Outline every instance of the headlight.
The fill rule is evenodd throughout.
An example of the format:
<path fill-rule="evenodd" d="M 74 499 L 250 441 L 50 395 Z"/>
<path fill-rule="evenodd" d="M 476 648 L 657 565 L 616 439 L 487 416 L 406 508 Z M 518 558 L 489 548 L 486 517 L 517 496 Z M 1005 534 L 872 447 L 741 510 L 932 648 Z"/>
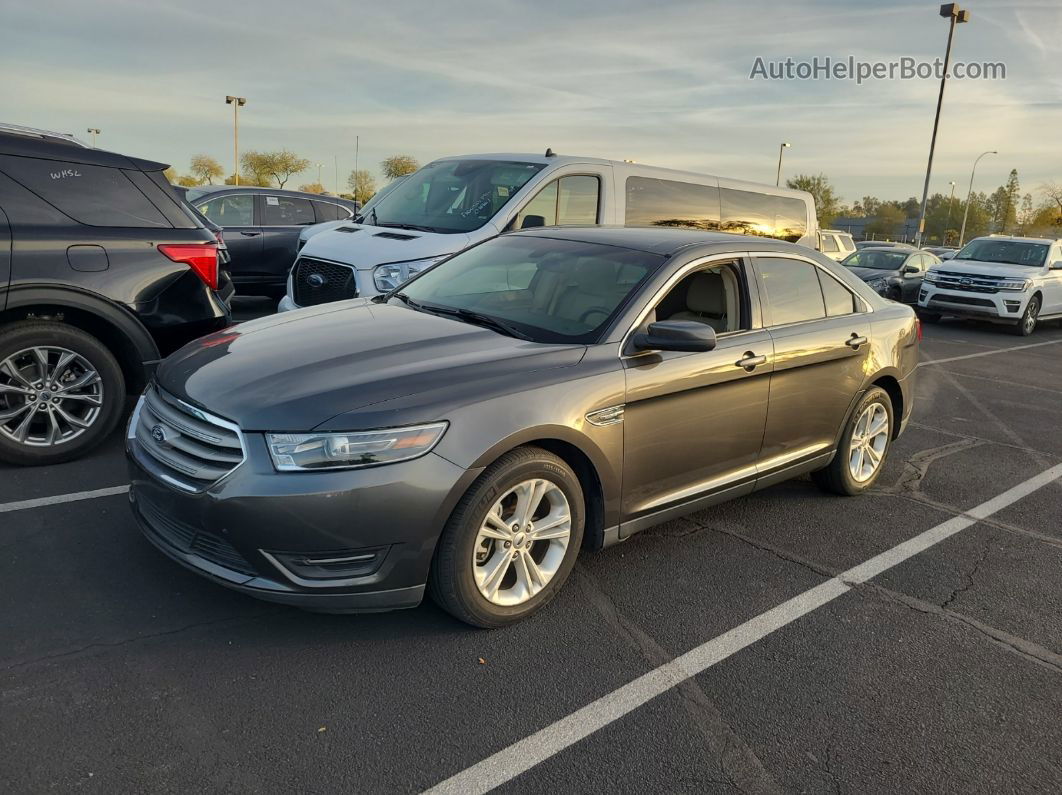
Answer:
<path fill-rule="evenodd" d="M 420 272 L 448 256 L 448 254 L 429 258 L 411 261 L 385 264 L 377 266 L 374 270 L 373 275 L 375 286 L 381 292 L 387 292 L 396 288 L 415 274 Z"/>
<path fill-rule="evenodd" d="M 276 469 L 283 472 L 354 468 L 392 463 L 416 458 L 430 451 L 440 439 L 448 426 L 447 421 L 417 426 L 348 433 L 266 434 L 268 447 Z"/>
<path fill-rule="evenodd" d="M 882 278 L 876 278 L 868 281 L 867 283 L 870 287 L 876 291 L 880 292 L 886 289 L 887 283 L 886 279 Z"/>
<path fill-rule="evenodd" d="M 939 279 L 937 273 L 931 270 L 925 273 L 923 278 L 925 282 L 936 283 Z"/>
<path fill-rule="evenodd" d="M 1024 291 L 1030 288 L 1031 284 L 1031 280 L 1019 279 L 1006 279 L 999 281 L 997 289 L 1011 291 Z"/>

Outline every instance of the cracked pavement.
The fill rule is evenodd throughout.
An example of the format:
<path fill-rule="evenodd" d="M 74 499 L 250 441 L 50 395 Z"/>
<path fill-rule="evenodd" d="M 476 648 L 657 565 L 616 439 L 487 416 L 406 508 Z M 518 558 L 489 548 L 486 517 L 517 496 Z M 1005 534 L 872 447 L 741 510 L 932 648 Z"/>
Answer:
<path fill-rule="evenodd" d="M 1062 461 L 1062 328 L 1047 323 L 1032 340 L 1059 344 L 1009 351 L 1022 341 L 988 325 L 948 322 L 926 328 L 925 360 L 998 350 L 1004 352 L 919 368 L 915 420 L 891 451 L 886 470 L 873 492 L 855 500 L 825 496 L 804 478 L 648 530 L 619 546 L 582 557 L 568 585 L 543 615 L 505 631 L 481 632 L 459 625 L 430 604 L 402 613 L 326 617 L 260 603 L 221 589 L 171 564 L 138 535 L 121 495 L 0 515 L 0 791 L 87 791 L 415 792 L 424 789 L 570 713 L 665 662 Z M 943 541 L 677 686 L 502 786 L 505 791 L 652 792 L 1052 792 L 1062 788 L 1062 487 L 1056 482 Z M 118 435 L 87 462 L 33 470 L 0 469 L 0 503 L 125 483 Z"/>

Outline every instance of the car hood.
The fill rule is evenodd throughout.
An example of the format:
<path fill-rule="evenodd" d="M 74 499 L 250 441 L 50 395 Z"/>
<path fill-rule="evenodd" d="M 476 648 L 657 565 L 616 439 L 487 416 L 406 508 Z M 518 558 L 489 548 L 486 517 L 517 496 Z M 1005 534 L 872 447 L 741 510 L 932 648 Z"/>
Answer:
<path fill-rule="evenodd" d="M 934 266 L 931 270 L 975 276 L 984 276 L 1030 278 L 1038 273 L 1040 269 L 1036 267 L 1025 266 L 1001 263 L 994 263 L 953 258 L 943 263 Z"/>
<path fill-rule="evenodd" d="M 322 232 L 333 230 L 341 226 L 351 224 L 349 219 L 326 221 L 308 226 L 300 232 L 299 239 L 305 242 L 306 241 Z"/>
<path fill-rule="evenodd" d="M 338 227 L 325 230 L 311 236 L 299 256 L 315 257 L 351 265 L 363 270 L 370 270 L 379 264 L 414 260 L 440 256 L 456 252 L 468 247 L 472 238 L 467 234 L 439 234 L 348 222 L 338 226 L 356 231 L 338 231 Z"/>
<path fill-rule="evenodd" d="M 862 267 L 850 267 L 849 271 L 864 281 L 869 281 L 878 278 L 885 278 L 896 275 L 897 270 L 886 270 Z"/>
<path fill-rule="evenodd" d="M 308 431 L 338 415 L 388 400 L 433 391 L 443 396 L 451 389 L 467 389 L 470 383 L 524 378 L 529 372 L 574 365 L 582 359 L 586 346 L 538 344 L 506 336 L 489 329 L 399 306 L 375 304 L 360 299 L 291 312 L 245 323 L 194 341 L 164 360 L 157 373 L 158 385 L 175 396 L 238 424 L 246 431 Z M 424 416 L 423 421 L 441 418 Z"/>

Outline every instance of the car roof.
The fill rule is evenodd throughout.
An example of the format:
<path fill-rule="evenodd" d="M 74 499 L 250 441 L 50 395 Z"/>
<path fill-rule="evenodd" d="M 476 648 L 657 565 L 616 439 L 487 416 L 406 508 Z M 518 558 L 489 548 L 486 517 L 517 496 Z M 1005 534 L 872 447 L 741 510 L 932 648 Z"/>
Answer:
<path fill-rule="evenodd" d="M 1038 238 L 992 234 L 976 238 L 976 240 L 995 240 L 1011 242 L 1020 242 L 1044 244 L 1052 244 L 1059 241 L 1059 239 L 1051 238 Z"/>
<path fill-rule="evenodd" d="M 510 232 L 504 236 L 538 237 L 609 245 L 668 256 L 691 246 L 714 244 L 718 247 L 734 250 L 764 249 L 797 252 L 805 255 L 814 252 L 806 247 L 770 238 L 729 233 L 677 228 L 611 226 L 586 226 L 538 227 Z"/>
<path fill-rule="evenodd" d="M 271 195 L 316 199 L 351 205 L 355 203 L 351 200 L 329 194 L 319 194 L 293 190 L 277 189 L 266 186 L 232 185 L 203 185 L 199 186 L 189 186 L 187 190 L 194 190 L 203 192 L 196 198 L 201 198 L 204 194 L 224 191 L 233 192 L 267 193 Z"/>
<path fill-rule="evenodd" d="M 73 137 L 12 125 L 0 124 L 0 155 L 20 156 L 107 167 L 156 171 L 168 168 L 167 164 L 88 147 Z"/>

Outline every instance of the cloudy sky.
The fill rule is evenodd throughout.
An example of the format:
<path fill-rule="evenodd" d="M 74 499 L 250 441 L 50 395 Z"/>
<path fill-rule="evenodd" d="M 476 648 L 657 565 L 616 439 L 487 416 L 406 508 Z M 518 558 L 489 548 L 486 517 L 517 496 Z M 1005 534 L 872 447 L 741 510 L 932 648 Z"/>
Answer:
<path fill-rule="evenodd" d="M 948 29 L 936 2 L 777 0 L 763 2 L 584 0 L 391 0 L 382 3 L 341 0 L 222 2 L 143 0 L 0 0 L 0 120 L 65 131 L 86 137 L 86 126 L 101 127 L 100 147 L 173 163 L 183 172 L 192 153 L 206 152 L 231 167 L 232 118 L 223 96 L 234 93 L 249 98 L 241 117 L 241 148 L 289 148 L 325 166 L 322 180 L 331 189 L 336 157 L 342 181 L 354 165 L 354 136 L 360 136 L 360 165 L 374 168 L 385 155 L 402 152 L 426 162 L 436 156 L 487 151 L 544 151 L 603 156 L 773 183 L 779 141 L 790 141 L 783 172 L 827 173 L 847 201 L 869 193 L 893 199 L 921 195 L 938 81 L 750 81 L 754 59 L 858 58 L 865 61 L 941 57 Z M 931 189 L 946 192 L 953 178 L 964 192 L 972 162 L 984 149 L 1000 150 L 980 163 L 977 188 L 998 186 L 1017 167 L 1025 190 L 1062 175 L 1062 66 L 1062 2 L 1054 0 L 974 0 L 971 23 L 957 28 L 955 60 L 1005 62 L 1008 79 L 950 81 L 946 95 Z M 292 182 L 314 181 L 316 168 Z"/>

